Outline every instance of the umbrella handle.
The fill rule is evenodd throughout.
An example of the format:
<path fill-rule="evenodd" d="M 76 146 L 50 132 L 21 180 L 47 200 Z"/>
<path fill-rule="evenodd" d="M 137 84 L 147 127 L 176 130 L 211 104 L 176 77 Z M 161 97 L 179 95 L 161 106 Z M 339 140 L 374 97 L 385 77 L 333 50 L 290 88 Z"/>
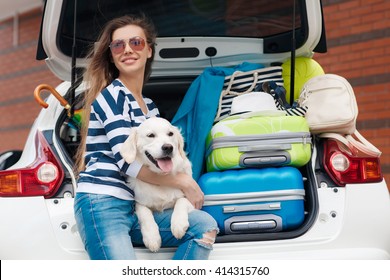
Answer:
<path fill-rule="evenodd" d="M 42 90 L 46 90 L 48 91 L 55 96 L 58 101 L 59 99 L 60 104 L 68 110 L 71 108 L 67 101 L 51 86 L 46 84 L 41 84 L 37 86 L 34 91 L 34 97 L 35 99 L 42 107 L 47 108 L 48 106 L 48 104 L 41 98 L 40 94 Z"/>

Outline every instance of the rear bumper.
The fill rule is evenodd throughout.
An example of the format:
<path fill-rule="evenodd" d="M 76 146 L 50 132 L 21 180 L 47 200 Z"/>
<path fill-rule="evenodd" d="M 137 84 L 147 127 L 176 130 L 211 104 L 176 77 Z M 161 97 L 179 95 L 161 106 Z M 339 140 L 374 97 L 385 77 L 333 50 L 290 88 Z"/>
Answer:
<path fill-rule="evenodd" d="M 348 186 L 344 188 L 339 188 L 337 192 L 329 188 L 318 189 L 319 203 L 320 207 L 314 224 L 307 232 L 299 237 L 286 240 L 215 243 L 210 259 L 218 260 L 233 259 L 238 260 L 263 259 L 267 260 L 320 259 L 390 259 L 390 199 L 385 181 L 379 184 L 369 184 Z M 73 198 L 53 199 L 45 199 L 41 197 L 26 197 L 24 198 L 0 198 L 0 219 L 3 226 L 0 232 L 0 258 L 4 260 L 17 259 L 88 259 L 78 233 L 73 214 Z M 176 248 L 162 248 L 159 253 L 151 253 L 143 248 L 136 248 L 136 253 L 139 259 L 171 259 Z"/>

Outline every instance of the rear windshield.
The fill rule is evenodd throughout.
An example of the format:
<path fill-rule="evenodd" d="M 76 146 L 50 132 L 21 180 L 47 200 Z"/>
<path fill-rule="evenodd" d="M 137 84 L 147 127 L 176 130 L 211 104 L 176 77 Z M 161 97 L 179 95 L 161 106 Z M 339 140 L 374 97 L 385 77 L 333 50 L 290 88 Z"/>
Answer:
<path fill-rule="evenodd" d="M 137 13 L 141 11 L 151 17 L 157 28 L 159 37 L 198 36 L 266 38 L 286 33 L 293 29 L 293 13 L 295 9 L 295 28 L 299 29 L 302 25 L 301 16 L 300 1 L 288 0 L 188 0 L 150 0 L 146 1 L 136 0 L 85 0 L 77 2 L 77 30 L 76 35 L 78 43 L 78 57 L 83 56 L 83 48 L 95 41 L 103 26 L 108 20 L 126 14 Z M 59 41 L 63 52 L 66 53 L 73 36 L 73 27 L 74 1 L 64 0 L 62 19 L 59 29 L 61 29 Z M 294 10 L 294 2 L 298 3 Z"/>

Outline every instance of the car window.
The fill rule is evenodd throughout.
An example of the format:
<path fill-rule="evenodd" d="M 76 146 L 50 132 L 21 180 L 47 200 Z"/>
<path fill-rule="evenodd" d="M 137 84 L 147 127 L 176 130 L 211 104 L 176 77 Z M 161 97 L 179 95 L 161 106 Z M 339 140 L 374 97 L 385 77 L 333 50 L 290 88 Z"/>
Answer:
<path fill-rule="evenodd" d="M 232 1 L 214 0 L 191 0 L 187 1 L 177 0 L 132 1 L 127 0 L 85 0 L 78 1 L 77 12 L 77 38 L 79 46 L 77 56 L 83 57 L 88 45 L 94 42 L 106 21 L 121 15 L 135 13 L 142 11 L 152 18 L 158 28 L 158 37 L 197 36 L 265 38 L 287 33 L 292 30 L 293 10 L 294 0 L 277 1 L 273 0 L 236 0 Z M 65 55 L 70 53 L 73 34 L 73 23 L 74 1 L 64 1 L 62 19 L 60 27 L 60 36 L 58 41 Z M 298 30 L 301 26 L 300 5 L 296 5 L 295 14 L 295 26 Z"/>

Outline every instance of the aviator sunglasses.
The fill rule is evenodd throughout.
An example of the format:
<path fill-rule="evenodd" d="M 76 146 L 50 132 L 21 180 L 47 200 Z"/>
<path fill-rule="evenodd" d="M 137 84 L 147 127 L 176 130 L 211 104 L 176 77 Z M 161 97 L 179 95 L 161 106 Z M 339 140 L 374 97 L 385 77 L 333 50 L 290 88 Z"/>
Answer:
<path fill-rule="evenodd" d="M 128 43 L 133 51 L 141 51 L 144 49 L 145 45 L 145 40 L 141 37 L 136 36 L 128 39 Z M 122 39 L 118 39 L 111 42 L 109 46 L 113 54 L 119 54 L 121 53 L 125 50 L 126 46 L 126 40 Z"/>

